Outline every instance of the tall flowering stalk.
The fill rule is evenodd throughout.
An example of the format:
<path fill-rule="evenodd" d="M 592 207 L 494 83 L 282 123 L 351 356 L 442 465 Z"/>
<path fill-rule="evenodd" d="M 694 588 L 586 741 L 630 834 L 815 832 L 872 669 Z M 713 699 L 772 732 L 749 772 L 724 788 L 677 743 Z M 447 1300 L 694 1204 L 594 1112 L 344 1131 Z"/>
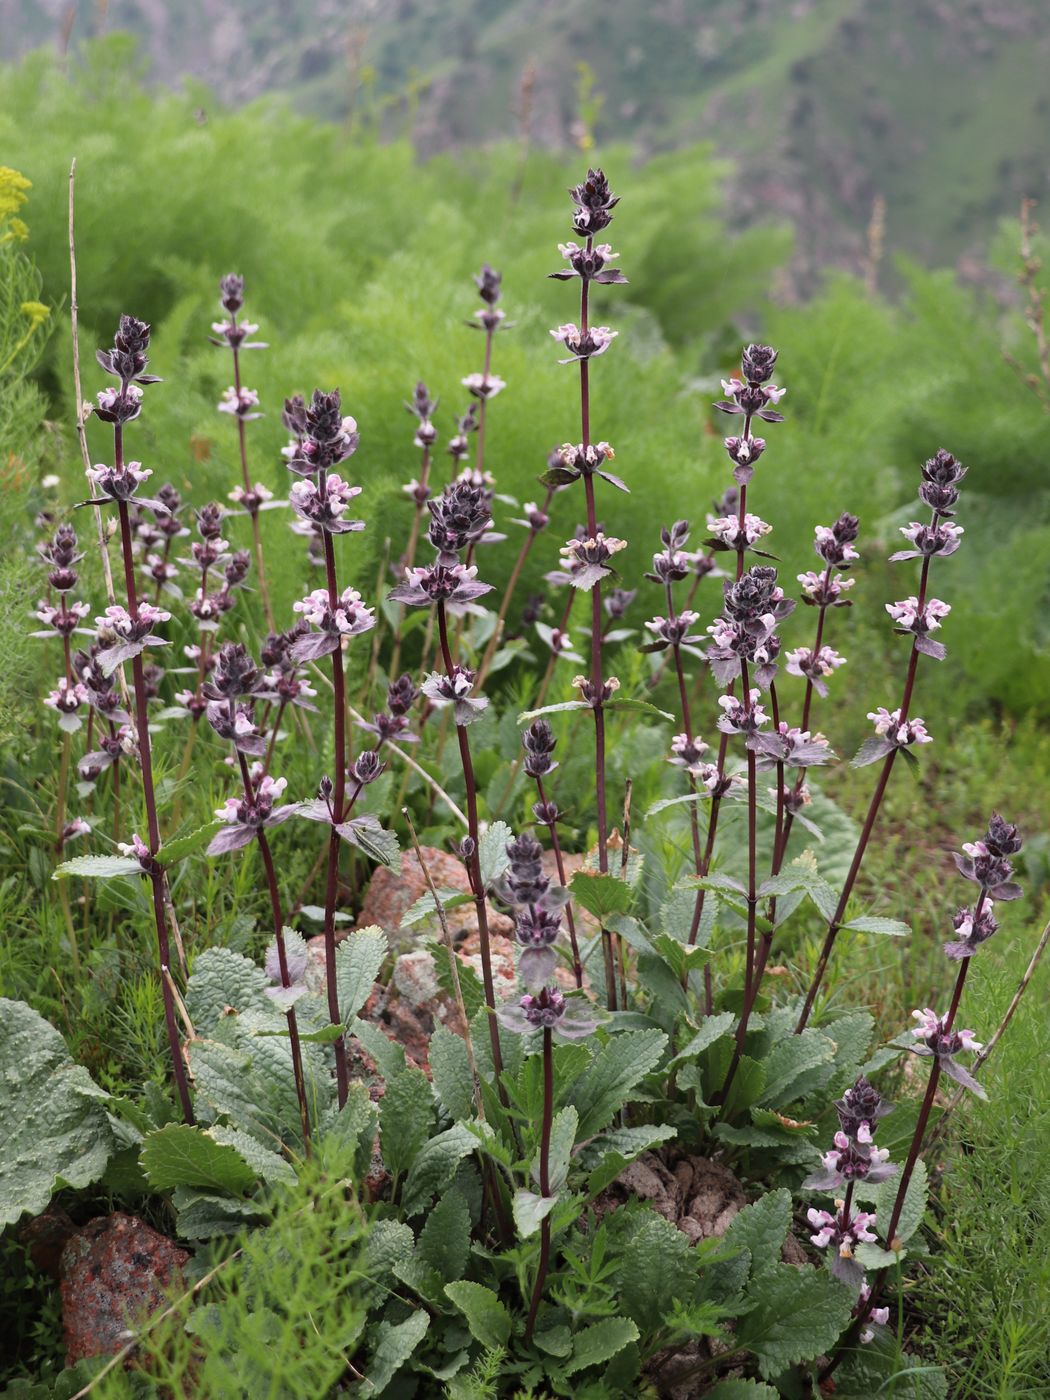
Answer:
<path fill-rule="evenodd" d="M 548 798 L 543 781 L 559 766 L 553 755 L 557 742 L 551 727 L 545 720 L 538 719 L 523 731 L 524 772 L 535 781 L 538 799 L 532 809 L 534 819 L 548 830 L 560 883 L 563 888 L 567 887 L 566 872 L 557 828 L 561 815 L 556 803 Z M 572 954 L 574 979 L 578 988 L 582 987 L 583 972 L 572 906 L 566 894 L 565 913 Z"/>
<path fill-rule="evenodd" d="M 569 191 L 573 206 L 573 233 L 586 240 L 582 246 L 574 241 L 558 245 L 567 266 L 550 275 L 557 280 L 580 280 L 580 324 L 565 323 L 550 333 L 570 353 L 563 363 L 580 365 L 581 442 L 563 447 L 562 462 L 543 478 L 548 485 L 565 485 L 583 478 L 587 517 L 587 537 L 569 541 L 562 552 L 575 587 L 591 592 L 592 610 L 589 676 L 576 678 L 582 698 L 594 715 L 598 866 L 601 873 L 608 873 L 608 833 L 604 707 L 619 684 L 613 679 L 606 683 L 603 674 L 603 626 L 600 581 L 612 571 L 606 563 L 626 542 L 607 538 L 598 530 L 594 479 L 596 475 L 625 492 L 627 486 L 604 467 L 615 456 L 608 442 L 591 443 L 589 366 L 592 359 L 606 352 L 617 334 L 605 326 L 590 326 L 590 286 L 624 283 L 627 279 L 609 264 L 618 256 L 608 243 L 595 244 L 594 238 L 610 226 L 619 197 L 613 194 L 603 170 L 589 169 L 585 180 Z M 610 1011 L 617 1005 L 615 956 L 610 932 L 602 929 L 607 1001 Z"/>
<path fill-rule="evenodd" d="M 156 858 L 161 842 L 148 721 L 148 698 L 143 656 L 147 647 L 166 644 L 153 630 L 171 615 L 138 598 L 130 513 L 131 505 L 136 502 L 164 511 L 164 502 L 139 495 L 139 489 L 152 473 L 135 461 L 124 462 L 124 426 L 140 415 L 144 387 L 159 381 L 147 372 L 150 325 L 129 316 L 122 316 L 112 349 L 96 352 L 100 366 L 118 380 L 118 386 L 100 391 L 94 411 L 100 419 L 113 425 L 113 465 L 95 466 L 90 475 L 97 494 L 89 504 L 117 505 L 127 606 L 111 605 L 99 622 L 98 638 L 103 648 L 96 659 L 107 675 L 129 659 L 132 665 L 137 743 L 147 821 L 147 842 L 134 835 L 127 851 L 135 857 L 150 881 L 157 937 L 165 1020 L 176 1086 L 185 1122 L 193 1124 L 194 1118 L 176 1022 L 174 995 L 170 971 L 170 954 L 163 870 Z"/>
<path fill-rule="evenodd" d="M 974 904 L 959 908 L 952 919 L 952 938 L 943 945 L 947 957 L 959 965 L 948 1010 L 943 1016 L 928 1007 L 913 1012 L 912 1044 L 908 1047 L 915 1055 L 932 1060 L 927 1086 L 888 1221 L 878 1228 L 888 1251 L 900 1249 L 897 1232 L 915 1168 L 926 1139 L 929 1120 L 942 1074 L 983 1099 L 988 1095 L 957 1057 L 960 1053 L 980 1052 L 983 1048 L 972 1029 L 954 1029 L 972 956 L 999 930 L 992 904 L 1017 899 L 1023 892 L 1013 878 L 1012 858 L 1023 846 L 1017 827 L 993 812 L 983 838 L 964 844 L 954 858 L 959 873 L 978 888 Z M 821 1381 L 832 1373 L 858 1334 L 865 1340 L 865 1323 L 885 1321 L 885 1310 L 874 1308 L 889 1271 L 883 1267 L 863 1293 L 852 1325 L 822 1373 Z"/>
<path fill-rule="evenodd" d="M 966 468 L 942 448 L 921 467 L 920 500 L 932 510 L 929 525 L 914 521 L 900 529 L 910 547 L 892 555 L 890 562 L 922 559 L 918 594 L 887 606 L 898 633 L 913 638 L 900 706 L 891 712 L 882 706 L 868 715 L 875 728 L 875 735 L 864 743 L 853 761 L 856 767 L 881 761 L 882 766 L 840 898 L 829 922 L 821 952 L 795 1029 L 799 1034 L 805 1027 L 824 976 L 898 753 L 915 763 L 912 746 L 933 742 L 922 719 L 909 717 L 920 654 L 939 661 L 947 654 L 943 645 L 930 635 L 950 609 L 948 605 L 928 595 L 930 564 L 935 557 L 948 557 L 958 550 L 963 529 L 952 522 Z"/>
<path fill-rule="evenodd" d="M 310 1118 L 295 1002 L 305 989 L 290 967 L 279 888 L 266 830 L 284 822 L 296 812 L 295 804 L 274 805 L 287 786 L 284 778 L 273 780 L 258 761 L 249 769 L 248 755 L 257 756 L 264 742 L 254 722 L 254 702 L 264 693 L 266 680 L 242 644 L 227 643 L 220 649 L 210 681 L 205 686 L 208 720 L 217 733 L 233 743 L 242 783 L 242 796 L 228 798 L 216 814 L 224 825 L 209 844 L 208 855 L 220 855 L 239 849 L 256 840 L 263 863 L 273 922 L 273 946 L 266 964 L 276 963 L 278 987 L 270 993 L 285 1012 L 304 1146 L 308 1156 L 310 1151 Z"/>
<path fill-rule="evenodd" d="M 498 331 L 511 328 L 505 320 L 505 313 L 498 305 L 501 293 L 502 276 L 486 262 L 474 279 L 483 304 L 466 323 L 470 328 L 483 331 L 485 336 L 483 367 L 481 373 L 472 373 L 461 381 L 477 402 L 476 435 L 474 471 L 480 474 L 485 470 L 485 439 L 488 403 L 506 386 L 506 382 L 491 372 L 494 337 Z"/>
<path fill-rule="evenodd" d="M 51 541 L 40 546 L 38 551 L 48 568 L 48 596 L 38 601 L 34 615 L 43 627 L 34 636 L 49 639 L 58 635 L 63 645 L 63 673 L 43 703 L 57 713 L 59 727 L 63 733 L 55 812 L 55 852 L 60 857 L 67 841 L 90 831 L 90 825 L 80 817 L 68 822 L 66 817 L 73 734 L 83 726 L 80 711 L 90 700 L 90 695 L 74 663 L 71 640 L 90 611 L 90 605 L 82 601 L 71 601 L 69 596 L 79 583 L 77 565 L 83 556 L 78 550 L 77 535 L 70 525 L 58 527 Z M 80 971 L 79 948 L 66 889 L 61 885 L 60 897 L 74 971 Z M 90 740 L 92 714 L 89 714 L 88 745 Z"/>
<path fill-rule="evenodd" d="M 333 682 L 334 779 L 325 780 L 324 797 L 329 834 L 323 925 L 328 1008 L 332 1024 L 342 1027 L 336 980 L 335 925 L 341 833 L 346 835 L 348 758 L 346 693 L 342 650 L 345 641 L 375 626 L 374 611 L 363 604 L 359 593 L 351 587 L 339 592 L 333 543 L 334 535 L 363 530 L 365 522 L 345 518 L 346 507 L 362 488 L 349 485 L 332 469 L 355 453 L 359 438 L 355 419 L 342 413 L 340 392 L 315 390 L 308 406 L 300 396 L 285 402 L 284 420 L 294 432 L 286 465 L 299 479 L 291 487 L 290 502 L 298 517 L 322 535 L 326 584 L 292 606 L 312 628 L 288 647 L 289 660 L 299 664 L 330 656 Z M 349 1085 L 345 1039 L 341 1033 L 334 1042 L 339 1107 L 345 1106 Z"/>
<path fill-rule="evenodd" d="M 554 986 L 544 983 L 537 991 L 528 993 L 517 1002 L 504 1004 L 498 1011 L 499 1022 L 507 1029 L 518 1034 L 532 1034 L 539 1029 L 542 1033 L 543 1079 L 543 1101 L 538 1159 L 540 1196 L 553 1205 L 560 1183 L 552 1179 L 550 1153 L 553 1118 L 554 1092 L 552 1037 L 571 1041 L 592 1035 L 597 1023 L 588 1002 L 574 998 L 570 1001 Z M 551 1230 L 549 1207 L 540 1224 L 540 1252 L 524 1337 L 526 1345 L 531 1342 L 550 1262 Z"/>
<path fill-rule="evenodd" d="M 763 690 L 772 690 L 781 643 L 776 628 L 794 606 L 779 587 L 775 569 L 758 565 L 745 573 L 744 560 L 748 552 L 767 557 L 756 545 L 772 528 L 747 509 L 748 488 L 767 443 L 752 432 L 755 419 L 772 424 L 784 420 L 775 407 L 787 391 L 771 383 L 778 352 L 768 345 L 748 344 L 741 356 L 742 375 L 722 381 L 725 397 L 714 405 L 723 413 L 744 418 L 741 432 L 723 440 L 737 485 L 734 514 L 709 517 L 708 549 L 736 554 L 735 579 L 723 583 L 723 614 L 707 629 L 711 639 L 706 656 L 713 678 L 724 691 L 718 702 L 722 714 L 716 723 L 721 734 L 716 762 L 710 765 L 689 745 L 683 756 L 710 795 L 711 805 L 699 875 L 706 878 L 711 869 L 722 801 L 732 792 L 735 778 L 725 770 L 730 736 L 744 736 L 746 750 L 748 857 L 745 1004 L 751 993 L 757 963 L 757 808 L 758 736 L 768 718 L 758 700 Z M 703 913 L 705 889 L 699 889 L 689 941 L 695 943 Z M 697 570 L 697 581 L 712 570 L 704 554 L 702 568 Z M 736 681 L 741 682 L 742 698 L 735 697 Z M 723 504 L 731 506 L 735 498 L 728 494 Z"/>
<path fill-rule="evenodd" d="M 231 494 L 231 500 L 251 518 L 256 568 L 267 625 L 271 631 L 276 629 L 267 581 L 258 513 L 272 501 L 273 493 L 260 483 L 252 483 L 249 476 L 246 433 L 246 424 L 263 416 L 257 410 L 259 394 L 242 384 L 240 356 L 243 351 L 267 348 L 265 343 L 251 340 L 259 325 L 237 318 L 244 306 L 244 278 L 231 272 L 220 280 L 220 303 L 226 315 L 223 320 L 211 323 L 215 336 L 210 338 L 212 344 L 227 348 L 231 351 L 234 383 L 225 392 L 218 406 L 219 410 L 233 416 L 237 425 L 241 482 Z"/>
<path fill-rule="evenodd" d="M 460 844 L 460 852 L 466 866 L 476 912 L 493 1063 L 498 1084 L 503 1069 L 495 1007 L 495 997 L 485 889 L 480 865 L 480 834 L 476 781 L 467 728 L 487 709 L 487 699 L 476 694 L 475 673 L 454 660 L 449 634 L 448 611 L 451 606 L 465 606 L 491 591 L 492 586 L 477 579 L 477 567 L 464 565 L 460 557 L 491 523 L 489 492 L 471 481 L 459 479 L 445 487 L 441 496 L 426 502 L 431 516 L 427 537 L 437 553 L 433 565 L 411 568 L 405 581 L 388 593 L 389 600 L 408 606 L 436 608 L 440 654 L 444 670 L 429 673 L 420 689 L 434 707 L 452 710 L 466 792 L 468 835 Z"/>
<path fill-rule="evenodd" d="M 401 488 L 414 504 L 414 512 L 408 542 L 400 564 L 399 576 L 405 576 L 414 567 L 419 535 L 427 501 L 431 494 L 430 479 L 432 452 L 438 436 L 431 418 L 438 401 L 430 397 L 426 384 L 419 380 L 411 403 L 406 402 L 405 407 L 418 421 L 414 434 L 414 445 L 420 449 L 421 458 L 418 478 L 412 479 Z M 390 673 L 397 674 L 400 668 L 401 648 L 401 626 L 396 629 Z"/>
<path fill-rule="evenodd" d="M 688 540 L 689 526 L 687 521 L 681 520 L 661 530 L 662 549 L 654 554 L 652 570 L 645 577 L 663 588 L 667 615 L 656 615 L 644 624 L 654 639 L 640 649 L 648 653 L 669 653 L 678 686 L 680 713 L 683 731 L 673 738 L 669 762 L 687 772 L 690 794 L 696 794 L 698 780 L 706 784 L 705 777 L 710 767 L 702 758 L 709 747 L 695 736 L 682 652 L 683 646 L 694 646 L 703 640 L 702 634 L 693 634 L 692 629 L 700 615 L 688 607 L 677 610 L 674 597 L 674 584 L 686 578 L 692 570 L 691 561 L 684 548 Z M 689 811 L 695 876 L 702 875 L 703 860 L 698 805 L 692 802 Z M 702 910 L 701 891 L 697 891 L 690 941 L 695 942 Z M 710 986 L 710 973 L 706 972 L 706 985 Z"/>
<path fill-rule="evenodd" d="M 504 632 L 505 623 L 519 579 L 537 537 L 549 525 L 551 504 L 557 487 L 548 484 L 542 504 L 527 501 L 522 508 L 523 515 L 512 522 L 524 528 L 527 532 L 521 545 L 503 594 L 492 633 L 482 657 L 478 674 L 478 687 L 483 687 Z"/>

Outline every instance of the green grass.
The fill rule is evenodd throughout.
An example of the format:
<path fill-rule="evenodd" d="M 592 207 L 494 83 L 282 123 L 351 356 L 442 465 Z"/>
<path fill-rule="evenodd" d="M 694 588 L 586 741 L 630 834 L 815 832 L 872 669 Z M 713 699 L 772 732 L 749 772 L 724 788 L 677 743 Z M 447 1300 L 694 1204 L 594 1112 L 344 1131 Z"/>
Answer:
<path fill-rule="evenodd" d="M 935 1221 L 929 1233 L 934 1253 L 913 1298 L 931 1354 L 949 1371 L 950 1394 L 974 1400 L 1036 1400 L 1050 1392 L 1050 1363 L 1046 1343 L 1046 1320 L 1050 1306 L 1050 1261 L 1045 1244 L 1050 1218 L 1050 1064 L 1046 1052 L 1048 968 L 1043 965 L 982 1077 L 992 1099 L 985 1105 L 969 1095 L 954 1124 L 955 1147 L 942 1155 L 946 1170 L 935 1197 Z M 998 947 L 996 959 L 981 960 L 968 984 L 964 1023 L 990 1030 L 996 1024 L 1030 958 L 1032 938 L 1014 934 Z"/>

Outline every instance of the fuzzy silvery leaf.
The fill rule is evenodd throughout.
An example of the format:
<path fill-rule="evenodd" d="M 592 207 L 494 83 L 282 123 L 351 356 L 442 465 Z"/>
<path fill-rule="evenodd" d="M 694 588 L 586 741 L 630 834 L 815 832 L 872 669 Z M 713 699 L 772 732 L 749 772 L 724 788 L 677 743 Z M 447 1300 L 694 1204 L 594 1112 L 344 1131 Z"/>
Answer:
<path fill-rule="evenodd" d="M 905 1245 L 918 1229 L 926 1210 L 928 1187 L 928 1178 L 925 1164 L 920 1157 L 915 1163 L 896 1230 L 896 1240 Z M 900 1182 L 897 1178 L 892 1178 L 877 1185 L 873 1195 L 876 1214 L 876 1229 L 888 1247 L 895 1242 L 884 1239 L 884 1231 L 891 1220 Z"/>
<path fill-rule="evenodd" d="M 301 983 L 305 975 L 308 963 L 308 952 L 305 940 L 297 930 L 286 927 L 282 930 L 286 963 L 289 979 L 292 984 Z M 264 961 L 265 971 L 275 985 L 282 982 L 280 959 L 276 938 L 273 938 L 267 948 Z"/>
<path fill-rule="evenodd" d="M 545 1197 L 529 1190 L 522 1188 L 515 1191 L 512 1204 L 515 1227 L 522 1238 L 528 1238 L 538 1231 L 543 1220 L 551 1213 L 559 1200 L 556 1193 Z"/>
<path fill-rule="evenodd" d="M 74 876 L 90 878 L 113 878 L 119 876 L 140 876 L 144 873 L 142 867 L 137 859 L 129 857 L 102 855 L 76 857 L 61 864 L 55 869 L 52 878 L 59 879 Z"/>
<path fill-rule="evenodd" d="M 228 853 L 243 848 L 255 839 L 256 833 L 254 829 L 242 823 L 231 823 L 221 827 L 209 842 L 206 853 L 209 857 Z"/>
<path fill-rule="evenodd" d="M 410 1068 L 388 1083 L 380 1107 L 380 1143 L 384 1164 L 393 1177 L 398 1177 L 407 1171 L 430 1136 L 435 1116 L 434 1098 L 429 1080 L 418 1068 Z"/>
<path fill-rule="evenodd" d="M 365 1005 L 388 952 L 388 944 L 385 932 L 377 925 L 356 931 L 339 943 L 336 949 L 336 982 L 341 1016 L 345 1025 L 349 1025 Z"/>
<path fill-rule="evenodd" d="M 339 824 L 334 828 L 344 839 L 363 850 L 369 857 L 396 870 L 400 870 L 400 846 L 395 833 L 383 827 L 374 815 L 366 813 Z"/>
<path fill-rule="evenodd" d="M 242 1012 L 265 1005 L 264 996 L 267 985 L 267 975 L 248 958 L 227 948 L 211 948 L 199 953 L 194 960 L 186 994 L 186 1005 L 198 1036 L 208 1037 L 231 1012 Z"/>
<path fill-rule="evenodd" d="M 481 835 L 478 852 L 482 884 L 487 891 L 510 867 L 510 858 L 506 851 L 506 845 L 513 839 L 513 834 L 509 826 L 500 820 L 491 823 Z"/>
<path fill-rule="evenodd" d="M 632 1089 L 659 1063 L 667 1044 L 667 1036 L 660 1030 L 642 1030 L 616 1034 L 598 1051 L 587 1069 L 567 1090 L 566 1099 L 580 1113 L 579 1138 L 586 1139 L 603 1129 L 630 1098 Z"/>
<path fill-rule="evenodd" d="M 100 1180 L 116 1143 L 105 1109 L 109 1095 L 93 1082 L 86 1069 L 72 1061 L 61 1034 L 27 1004 L 0 998 L 0 1121 L 4 1128 L 0 1144 L 0 1228 L 14 1223 L 25 1213 L 40 1215 L 55 1191 L 65 1186 L 80 1190 Z"/>
<path fill-rule="evenodd" d="M 464 1126 L 458 1124 L 428 1140 L 418 1153 L 409 1170 L 402 1197 L 402 1207 L 406 1216 L 410 1218 L 428 1206 L 432 1197 L 443 1193 L 451 1184 L 461 1161 L 478 1147 L 478 1138 Z"/>
<path fill-rule="evenodd" d="M 446 888 L 437 888 L 437 903 L 429 890 L 425 891 L 400 918 L 400 927 L 405 928 L 437 915 L 438 907 L 447 912 L 471 901 L 473 896 L 463 891 Z"/>
<path fill-rule="evenodd" d="M 438 1022 L 431 1037 L 429 1058 L 433 1084 L 442 1105 L 454 1120 L 463 1120 L 471 1117 L 475 1109 L 473 1080 L 465 1040 Z"/>
<path fill-rule="evenodd" d="M 424 1309 L 417 1309 L 402 1322 L 395 1324 L 387 1320 L 381 1321 L 375 1329 L 373 1346 L 360 1392 L 362 1397 L 378 1396 L 385 1391 L 397 1373 L 418 1347 L 430 1325 L 430 1316 Z"/>

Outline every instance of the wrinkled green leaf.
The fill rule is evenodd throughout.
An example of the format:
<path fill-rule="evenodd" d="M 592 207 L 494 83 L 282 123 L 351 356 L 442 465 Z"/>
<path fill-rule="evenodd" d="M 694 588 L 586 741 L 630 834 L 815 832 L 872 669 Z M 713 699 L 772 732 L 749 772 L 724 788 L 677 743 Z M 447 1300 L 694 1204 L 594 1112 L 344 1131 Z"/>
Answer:
<path fill-rule="evenodd" d="M 27 1004 L 0 998 L 0 1227 L 16 1222 L 23 1213 L 41 1214 L 55 1191 L 64 1186 L 80 1189 L 99 1181 L 116 1144 L 106 1113 L 107 1093 L 94 1083 L 85 1068 L 72 1062 L 61 1034 Z"/>
<path fill-rule="evenodd" d="M 445 1293 L 466 1318 L 471 1334 L 485 1347 L 504 1347 L 511 1336 L 511 1315 L 496 1293 L 480 1284 L 464 1281 L 449 1283 L 445 1289 Z"/>
<path fill-rule="evenodd" d="M 141 1154 L 141 1166 L 154 1189 L 163 1190 L 178 1186 L 189 1186 L 240 1195 L 250 1190 L 257 1182 L 257 1173 L 233 1146 L 217 1141 L 201 1129 L 183 1124 L 171 1124 L 148 1135 L 144 1142 Z"/>
<path fill-rule="evenodd" d="M 340 1011 L 344 1024 L 348 1026 L 366 1004 L 388 951 L 386 933 L 379 926 L 372 926 L 352 933 L 336 947 L 336 981 Z"/>

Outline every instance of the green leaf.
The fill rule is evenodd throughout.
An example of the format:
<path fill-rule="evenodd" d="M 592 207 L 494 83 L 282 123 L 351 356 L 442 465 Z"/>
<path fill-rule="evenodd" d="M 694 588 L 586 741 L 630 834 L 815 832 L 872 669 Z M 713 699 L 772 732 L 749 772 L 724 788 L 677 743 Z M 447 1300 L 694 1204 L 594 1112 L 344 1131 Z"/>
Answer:
<path fill-rule="evenodd" d="M 194 1186 L 239 1196 L 252 1189 L 257 1182 L 257 1173 L 234 1147 L 218 1142 L 198 1128 L 182 1124 L 171 1124 L 148 1135 L 142 1148 L 141 1165 L 154 1189 L 163 1190 L 178 1186 Z"/>
<path fill-rule="evenodd" d="M 137 859 L 122 856 L 102 855 L 86 855 L 73 858 L 60 864 L 53 873 L 52 879 L 60 879 L 72 876 L 105 879 L 117 877 L 142 876 L 145 872 Z"/>
<path fill-rule="evenodd" d="M 166 867 L 174 864 L 206 845 L 224 823 L 214 820 L 197 829 L 162 846 L 157 854 L 157 860 Z"/>
<path fill-rule="evenodd" d="M 511 1334 L 512 1322 L 510 1313 L 494 1291 L 477 1283 L 459 1281 L 446 1285 L 445 1293 L 466 1318 L 471 1335 L 484 1346 L 489 1348 L 506 1346 Z"/>
<path fill-rule="evenodd" d="M 744 1378 L 729 1378 L 719 1382 L 707 1394 L 708 1400 L 779 1400 L 780 1392 L 762 1382 Z"/>
<path fill-rule="evenodd" d="M 559 1358 L 569 1356 L 572 1350 L 572 1334 L 567 1326 L 558 1326 L 541 1333 L 537 1333 L 534 1338 L 536 1346 L 548 1354 Z"/>
<path fill-rule="evenodd" d="M 911 931 L 910 925 L 895 919 L 872 916 L 862 916 L 849 921 L 842 926 L 845 929 L 864 933 L 881 934 L 897 937 L 907 936 Z"/>
<path fill-rule="evenodd" d="M 0 998 L 0 1123 L 4 1124 L 0 1146 L 0 1228 L 16 1222 L 23 1213 L 41 1214 L 54 1192 L 65 1185 L 79 1190 L 99 1180 L 116 1145 L 106 1112 L 107 1093 L 94 1083 L 85 1068 L 72 1062 L 61 1034 L 27 1004 Z"/>
<path fill-rule="evenodd" d="M 638 1224 L 633 1234 L 623 1245 L 617 1275 L 622 1307 L 643 1331 L 649 1332 L 663 1328 L 676 1300 L 683 1301 L 689 1298 L 696 1286 L 698 1257 L 684 1234 L 668 1221 L 648 1211 L 638 1217 Z"/>
<path fill-rule="evenodd" d="M 579 1121 L 576 1109 L 570 1106 L 562 1109 L 555 1115 L 552 1123 L 548 1161 L 551 1192 L 558 1192 L 567 1180 L 571 1152 L 576 1139 Z M 539 1154 L 538 1150 L 532 1164 L 532 1179 L 539 1184 L 540 1177 Z"/>
<path fill-rule="evenodd" d="M 631 698 L 623 698 L 609 701 L 604 704 L 603 708 L 608 711 L 624 711 L 649 715 L 670 723 L 676 723 L 676 717 L 672 714 L 662 710 L 648 702 Z"/>
<path fill-rule="evenodd" d="M 227 1195 L 201 1191 L 192 1187 L 180 1186 L 175 1188 L 172 1199 L 176 1212 L 176 1232 L 180 1238 L 188 1240 L 204 1240 L 233 1235 L 244 1229 L 247 1223 L 256 1222 L 267 1213 L 265 1206 L 256 1200 L 245 1200 Z"/>
<path fill-rule="evenodd" d="M 460 1162 L 478 1147 L 478 1139 L 467 1127 L 458 1124 L 428 1140 L 410 1167 L 402 1197 L 402 1209 L 408 1218 L 426 1207 L 434 1195 L 443 1193 L 451 1184 Z"/>
<path fill-rule="evenodd" d="M 415 1311 L 403 1322 L 396 1324 L 386 1321 L 380 1322 L 375 1332 L 375 1341 L 365 1378 L 361 1386 L 361 1396 L 378 1396 L 387 1388 L 397 1372 L 411 1356 L 428 1330 L 430 1319 L 426 1311 L 420 1309 Z"/>
<path fill-rule="evenodd" d="M 918 1158 L 909 1182 L 895 1237 L 905 1244 L 916 1233 L 925 1212 L 928 1186 L 926 1166 L 922 1160 Z M 889 1225 L 900 1184 L 899 1175 L 880 1183 L 873 1192 L 877 1216 L 876 1228 L 881 1235 Z M 888 1240 L 883 1240 L 887 1247 L 892 1243 Z"/>
<path fill-rule="evenodd" d="M 379 926 L 371 926 L 351 934 L 336 947 L 336 981 L 340 1011 L 344 1024 L 348 1026 L 366 1004 L 388 951 L 386 933 Z"/>
<path fill-rule="evenodd" d="M 460 1279 L 469 1261 L 471 1224 L 469 1208 L 466 1199 L 459 1190 L 452 1190 L 444 1195 L 429 1214 L 417 1242 L 415 1255 L 423 1265 L 441 1275 L 442 1283 Z"/>
<path fill-rule="evenodd" d="M 790 1226 L 792 1204 L 790 1192 L 784 1188 L 769 1193 L 741 1209 L 731 1222 L 725 1236 L 727 1246 L 748 1249 L 752 1260 L 752 1278 L 756 1279 L 767 1273 L 778 1264 L 782 1247 Z"/>
<path fill-rule="evenodd" d="M 819 1031 L 807 1027 L 801 1034 L 785 1037 L 776 1042 L 764 1061 L 765 1073 L 765 1085 L 757 1102 L 762 1105 L 775 1106 L 789 1103 L 799 1096 L 797 1086 L 802 1077 L 815 1067 L 831 1061 L 835 1052 L 835 1045 Z"/>
<path fill-rule="evenodd" d="M 216 1125 L 207 1130 L 206 1136 L 218 1143 L 233 1148 L 255 1172 L 257 1177 L 269 1184 L 294 1184 L 297 1179 L 293 1166 L 283 1156 L 264 1147 L 251 1135 L 238 1129 Z"/>
<path fill-rule="evenodd" d="M 546 714 L 582 710 L 591 708 L 588 704 L 582 701 L 569 701 L 555 704 L 519 714 L 518 719 L 518 725 L 529 724 Z"/>
<path fill-rule="evenodd" d="M 389 1082 L 405 1071 L 406 1061 L 404 1048 L 376 1025 L 356 1017 L 348 1027 L 348 1033 L 358 1039 L 370 1056 L 374 1059 L 383 1078 Z"/>
<path fill-rule="evenodd" d="M 428 918 L 436 918 L 439 907 L 446 912 L 471 902 L 473 897 L 468 893 L 462 891 L 444 888 L 437 888 L 438 903 L 429 890 L 419 897 L 400 918 L 400 928 L 409 927 Z"/>
<path fill-rule="evenodd" d="M 629 1343 L 637 1340 L 640 1334 L 637 1325 L 631 1320 L 621 1317 L 609 1317 L 589 1326 L 576 1334 L 571 1358 L 565 1362 L 562 1369 L 569 1375 L 588 1367 L 603 1364 Z"/>
<path fill-rule="evenodd" d="M 227 948 L 216 947 L 202 951 L 194 959 L 186 993 L 186 1005 L 198 1036 L 210 1037 L 220 1023 L 228 1017 L 228 1007 L 238 1012 L 266 1007 L 269 1003 L 264 990 L 271 984 L 264 971 L 248 958 Z"/>
<path fill-rule="evenodd" d="M 495 821 L 480 835 L 478 856 L 480 867 L 482 887 L 487 890 L 509 867 L 510 859 L 506 851 L 506 846 L 513 838 L 513 833 L 507 824 L 501 821 Z"/>
<path fill-rule="evenodd" d="M 752 1309 L 737 1321 L 736 1344 L 755 1354 L 761 1375 L 767 1379 L 777 1376 L 788 1367 L 826 1352 L 837 1340 L 849 1322 L 854 1299 L 853 1292 L 826 1272 L 807 1266 L 797 1268 L 777 1263 L 762 1273 L 755 1284 Z"/>
<path fill-rule="evenodd" d="M 659 1063 L 667 1042 L 667 1036 L 658 1029 L 619 1033 L 600 1049 L 587 1069 L 570 1088 L 566 1095 L 567 1101 L 577 1108 L 580 1115 L 578 1138 L 590 1138 L 606 1126 L 629 1098 L 631 1090 Z"/>
<path fill-rule="evenodd" d="M 589 1171 L 599 1166 L 608 1154 L 616 1154 L 623 1166 L 642 1153 L 673 1139 L 678 1131 L 670 1124 L 658 1124 L 613 1128 L 594 1137 L 580 1148 L 578 1159 L 581 1168 Z"/>
<path fill-rule="evenodd" d="M 380 1118 L 380 1144 L 384 1163 L 393 1177 L 399 1177 L 407 1171 L 432 1130 L 435 1114 L 433 1094 L 429 1081 L 421 1069 L 412 1067 L 389 1082 L 379 1106 Z"/>
<path fill-rule="evenodd" d="M 545 1197 L 537 1193 L 522 1188 L 515 1191 L 512 1206 L 515 1225 L 521 1238 L 528 1238 L 539 1230 L 542 1220 L 551 1213 L 558 1201 L 557 1193 Z"/>
<path fill-rule="evenodd" d="M 438 1022 L 430 1039 L 429 1060 L 433 1083 L 443 1106 L 453 1119 L 461 1121 L 471 1117 L 475 1108 L 473 1079 L 470 1067 L 466 1044 L 462 1037 Z"/>
<path fill-rule="evenodd" d="M 626 913 L 633 901 L 632 891 L 625 881 L 611 874 L 594 872 L 584 868 L 577 871 L 569 883 L 575 902 L 602 922 L 611 915 Z"/>
<path fill-rule="evenodd" d="M 736 1023 L 736 1018 L 732 1012 L 724 1012 L 704 1018 L 699 1029 L 686 1045 L 669 1061 L 668 1070 L 672 1069 L 685 1062 L 694 1059 L 705 1049 L 723 1036 L 731 1032 Z"/>

